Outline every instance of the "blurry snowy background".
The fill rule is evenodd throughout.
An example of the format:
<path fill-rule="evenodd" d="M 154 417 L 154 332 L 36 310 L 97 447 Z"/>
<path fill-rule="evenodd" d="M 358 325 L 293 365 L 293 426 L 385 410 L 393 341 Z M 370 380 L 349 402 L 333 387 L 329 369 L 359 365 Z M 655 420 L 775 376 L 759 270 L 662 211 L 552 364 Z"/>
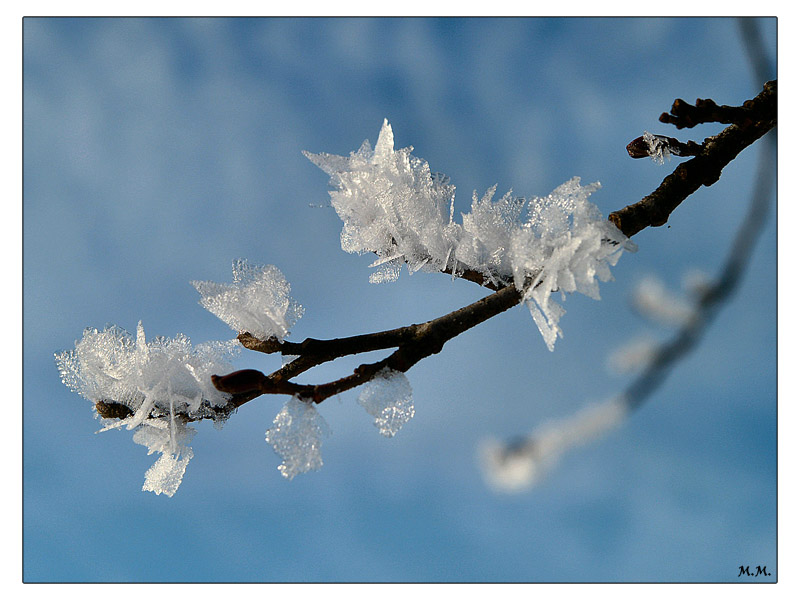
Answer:
<path fill-rule="evenodd" d="M 550 354 L 524 306 L 510 311 L 455 339 L 409 372 L 417 414 L 394 439 L 384 439 L 350 392 L 319 407 L 334 433 L 323 445 L 323 470 L 285 481 L 263 434 L 287 398 L 267 396 L 242 408 L 220 432 L 201 422 L 183 485 L 172 499 L 140 491 L 145 471 L 155 460 L 124 431 L 99 434 L 89 403 L 61 384 L 52 354 L 72 347 L 85 327 L 115 324 L 134 332 L 140 318 L 149 336 L 185 333 L 196 343 L 232 337 L 230 329 L 200 306 L 191 280 L 228 281 L 233 258 L 278 265 L 306 311 L 290 338 L 347 336 L 420 322 L 470 303 L 487 292 L 468 282 L 422 272 L 382 286 L 367 283 L 373 257 L 348 255 L 339 249 L 340 220 L 327 204 L 327 178 L 300 151 L 347 154 L 367 138 L 374 143 L 384 117 L 393 124 L 397 147 L 409 146 L 457 186 L 456 211 L 468 211 L 473 189 L 542 196 L 574 175 L 604 185 L 591 199 L 606 214 L 649 194 L 676 164 L 629 159 L 624 146 L 645 130 L 698 141 L 722 128 L 717 125 L 676 132 L 656 120 L 677 97 L 739 104 L 757 93 L 736 23 L 730 19 L 255 19 L 25 19 L 24 29 L 24 579 L 40 581 L 735 581 L 739 565 L 767 565 L 776 573 L 776 243 L 774 211 L 740 291 L 720 315 L 695 353 L 677 368 L 660 391 L 617 432 L 571 455 L 537 489 L 520 495 L 498 495 L 485 485 L 476 462 L 476 447 L 485 436 L 512 437 L 618 393 L 630 379 L 608 371 L 608 358 L 619 346 L 647 331 L 665 337 L 631 310 L 631 292 L 642 278 L 655 274 L 672 290 L 692 268 L 715 274 L 748 203 L 758 148 L 747 148 L 712 188 L 702 188 L 680 207 L 666 226 L 637 234 L 638 254 L 624 254 L 599 302 L 570 295 L 555 352 Z M 301 381 L 326 381 L 348 372 L 362 359 L 337 361 L 309 372 Z M 279 367 L 279 357 L 246 353 L 236 364 L 268 371 Z M 776 21 L 759 21 L 776 74 Z"/>

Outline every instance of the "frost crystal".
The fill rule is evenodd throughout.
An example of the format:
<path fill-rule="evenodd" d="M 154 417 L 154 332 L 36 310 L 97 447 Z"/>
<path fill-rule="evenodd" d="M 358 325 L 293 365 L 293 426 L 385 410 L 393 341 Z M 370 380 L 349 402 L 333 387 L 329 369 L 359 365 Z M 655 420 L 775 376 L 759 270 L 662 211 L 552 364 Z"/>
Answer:
<path fill-rule="evenodd" d="M 194 429 L 188 427 L 181 421 L 173 419 L 168 423 L 163 420 L 149 420 L 142 424 L 133 435 L 133 442 L 148 447 L 148 455 L 157 452 L 162 454 L 146 473 L 143 490 L 172 497 L 179 487 L 189 461 L 193 456 L 192 450 L 187 444 L 195 433 Z"/>
<path fill-rule="evenodd" d="M 664 165 L 665 159 L 670 160 L 672 152 L 671 147 L 666 137 L 652 134 L 652 133 L 645 131 L 642 137 L 643 140 L 647 145 L 648 154 L 656 164 Z"/>
<path fill-rule="evenodd" d="M 483 273 L 486 279 L 496 282 L 508 283 L 514 269 L 512 249 L 512 241 L 521 224 L 520 219 L 526 204 L 525 199 L 512 196 L 510 191 L 497 202 L 491 202 L 497 187 L 496 184 L 486 192 L 480 200 L 474 191 L 470 214 L 462 214 L 463 225 L 460 232 L 459 242 L 456 249 L 456 258 L 466 265 Z"/>
<path fill-rule="evenodd" d="M 63 383 L 96 405 L 101 401 L 107 406 L 116 406 L 130 416 L 120 421 L 105 420 L 107 424 L 102 431 L 123 426 L 130 430 L 138 428 L 134 435 L 134 441 L 147 446 L 151 452 L 160 451 L 163 455 L 147 473 L 144 489 L 171 496 L 178 486 L 192 453 L 187 444 L 193 432 L 187 427 L 179 415 L 193 417 L 216 416 L 212 408 L 226 406 L 229 396 L 218 391 L 211 382 L 212 373 L 230 371 L 232 367 L 229 360 L 238 349 L 234 341 L 201 344 L 193 348 L 188 337 L 180 334 L 173 338 L 156 338 L 148 343 L 140 321 L 135 339 L 126 331 L 115 326 L 102 330 L 86 329 L 82 339 L 76 342 L 75 349 L 56 354 L 56 361 Z"/>
<path fill-rule="evenodd" d="M 428 163 L 411 155 L 411 147 L 394 151 L 393 131 L 385 120 L 374 151 L 368 141 L 348 157 L 303 152 L 311 161 L 331 176 L 331 203 L 344 223 L 341 239 L 343 250 L 357 253 L 374 252 L 379 258 L 371 265 L 379 269 L 370 276 L 370 281 L 378 283 L 397 280 L 403 262 L 410 271 L 448 271 L 458 275 L 468 269 L 482 274 L 485 281 L 498 285 L 513 283 L 521 290 L 549 350 L 561 332 L 558 323 L 565 310 L 550 298 L 552 292 L 578 292 L 599 299 L 598 281 L 611 280 L 610 266 L 615 265 L 623 249 L 634 251 L 636 247 L 587 200 L 600 184 L 581 186 L 577 177 L 560 186 L 545 198 L 524 199 L 512 196 L 511 192 L 494 202 L 495 185 L 480 199 L 474 194 L 470 213 L 462 215 L 463 225 L 453 222 L 454 187 L 444 175 L 431 173 Z"/>
<path fill-rule="evenodd" d="M 404 374 L 386 367 L 364 385 L 358 399 L 358 403 L 371 415 L 375 418 L 375 425 L 383 436 L 393 437 L 415 414 L 410 383 Z"/>
<path fill-rule="evenodd" d="M 452 222 L 452 205 L 455 189 L 445 177 L 432 175 L 427 162 L 411 155 L 412 147 L 394 150 L 394 138 L 391 126 L 384 120 L 375 149 L 366 140 L 359 150 L 348 157 L 304 152 L 305 156 L 331 176 L 331 184 L 338 189 L 330 193 L 332 205 L 344 224 L 341 236 L 342 250 L 353 253 L 375 252 L 381 262 L 402 259 L 412 272 L 424 267 L 428 270 L 439 271 L 447 267 L 445 260 L 455 246 L 455 228 Z M 394 281 L 400 270 L 393 266 L 381 269 L 381 275 L 373 278 L 374 282 Z"/>
<path fill-rule="evenodd" d="M 551 299 L 551 293 L 558 291 L 564 299 L 566 293 L 579 292 L 596 300 L 600 299 L 598 281 L 610 281 L 612 277 L 609 267 L 615 265 L 624 249 L 635 250 L 635 246 L 615 227 L 603 218 L 596 206 L 588 201 L 589 195 L 599 188 L 599 184 L 580 186 L 580 179 L 576 177 L 560 186 L 545 198 L 534 198 L 528 202 L 528 219 L 513 237 L 511 249 L 514 281 L 518 289 L 523 290 L 533 317 L 548 347 L 552 352 L 557 335 L 562 335 L 558 323 L 565 310 Z"/>
<path fill-rule="evenodd" d="M 321 453 L 322 439 L 330 434 L 328 426 L 324 419 L 318 412 L 312 402 L 305 402 L 294 396 L 274 419 L 273 427 L 266 431 L 266 441 L 273 446 L 274 450 L 282 459 L 282 464 L 277 468 L 285 478 L 291 480 L 298 474 L 320 469 L 323 464 Z"/>
<path fill-rule="evenodd" d="M 108 327 L 104 330 L 86 329 L 82 339 L 76 342 L 74 350 L 56 353 L 56 361 L 63 383 L 95 404 L 101 401 L 110 404 L 121 404 L 135 414 L 128 427 L 132 429 L 144 421 L 149 415 L 156 417 L 179 413 L 201 417 L 204 413 L 203 403 L 216 407 L 224 406 L 230 397 L 215 389 L 210 378 L 212 373 L 232 370 L 229 360 L 239 350 L 235 342 L 211 342 L 193 347 L 187 335 L 179 334 L 174 338 L 158 337 L 146 343 L 143 325 L 139 322 L 135 339 L 125 330 L 115 326 Z"/>
<path fill-rule="evenodd" d="M 303 308 L 289 297 L 290 286 L 281 272 L 274 266 L 251 265 L 244 258 L 233 262 L 233 284 L 195 281 L 191 282 L 201 295 L 200 304 L 239 333 L 247 332 L 260 339 L 276 338 L 281 340 L 288 335 L 290 329 L 303 313 Z"/>

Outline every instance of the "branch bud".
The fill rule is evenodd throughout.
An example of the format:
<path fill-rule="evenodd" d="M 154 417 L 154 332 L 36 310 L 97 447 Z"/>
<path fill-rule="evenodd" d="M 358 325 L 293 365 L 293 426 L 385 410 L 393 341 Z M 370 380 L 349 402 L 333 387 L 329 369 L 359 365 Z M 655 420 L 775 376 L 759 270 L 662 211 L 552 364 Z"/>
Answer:
<path fill-rule="evenodd" d="M 258 370 L 250 369 L 245 369 L 222 376 L 212 375 L 211 380 L 216 389 L 222 392 L 232 394 L 240 394 L 261 391 L 262 387 L 262 383 L 265 378 L 264 374 Z"/>
<path fill-rule="evenodd" d="M 111 419 L 115 418 L 120 419 L 124 419 L 133 415 L 134 411 L 126 405 L 113 402 L 108 402 L 100 400 L 95 405 L 95 409 L 100 416 L 105 419 Z"/>

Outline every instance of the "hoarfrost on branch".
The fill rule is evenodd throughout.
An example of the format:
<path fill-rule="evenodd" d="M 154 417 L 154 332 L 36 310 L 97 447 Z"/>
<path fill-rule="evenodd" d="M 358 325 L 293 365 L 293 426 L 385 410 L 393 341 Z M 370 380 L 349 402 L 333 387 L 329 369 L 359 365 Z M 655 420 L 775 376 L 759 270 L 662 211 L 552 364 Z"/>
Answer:
<path fill-rule="evenodd" d="M 499 491 L 512 493 L 529 489 L 553 468 L 564 454 L 571 449 L 584 444 L 620 425 L 629 411 L 624 398 L 614 398 L 609 400 L 588 406 L 575 414 L 562 420 L 545 423 L 517 444 L 510 446 L 496 440 L 484 440 L 479 449 L 479 462 L 488 485 Z"/>
<path fill-rule="evenodd" d="M 341 235 L 342 250 L 353 253 L 373 252 L 379 257 L 372 265 L 380 269 L 369 278 L 373 282 L 395 281 L 399 275 L 401 263 L 406 263 L 409 271 L 446 271 L 458 275 L 468 269 L 482 274 L 485 282 L 502 285 L 513 282 L 524 295 L 536 323 L 550 351 L 561 332 L 558 323 L 565 310 L 550 298 L 553 292 L 578 292 L 599 300 L 598 282 L 612 279 L 609 267 L 615 265 L 623 249 L 634 251 L 636 246 L 604 218 L 587 197 L 600 187 L 598 183 L 582 186 L 576 177 L 558 187 L 545 198 L 515 198 L 510 191 L 497 201 L 492 201 L 497 186 L 489 189 L 481 199 L 474 193 L 470 214 L 462 214 L 462 225 L 453 221 L 455 188 L 444 175 L 433 175 L 427 162 L 411 155 L 412 147 L 394 150 L 394 135 L 391 127 L 385 119 L 374 149 L 367 140 L 348 157 L 304 152 L 307 157 L 331 177 L 331 204 L 344 223 Z"/>
<path fill-rule="evenodd" d="M 121 420 L 104 419 L 105 426 L 101 431 L 123 427 L 135 430 L 133 441 L 148 447 L 150 454 L 159 451 L 162 455 L 146 474 L 144 490 L 171 496 L 179 486 L 192 452 L 187 444 L 194 432 L 178 414 L 193 418 L 203 418 L 214 414 L 211 408 L 226 406 L 229 396 L 218 391 L 211 383 L 211 374 L 232 369 L 229 359 L 238 351 L 235 341 L 206 343 L 193 347 L 188 337 L 179 334 L 174 338 L 158 337 L 147 343 L 143 326 L 140 321 L 135 339 L 126 331 L 114 325 L 103 330 L 87 329 L 73 350 L 56 354 L 56 361 L 63 383 L 93 403 L 97 407 L 99 403 L 124 407 L 127 417 Z"/>

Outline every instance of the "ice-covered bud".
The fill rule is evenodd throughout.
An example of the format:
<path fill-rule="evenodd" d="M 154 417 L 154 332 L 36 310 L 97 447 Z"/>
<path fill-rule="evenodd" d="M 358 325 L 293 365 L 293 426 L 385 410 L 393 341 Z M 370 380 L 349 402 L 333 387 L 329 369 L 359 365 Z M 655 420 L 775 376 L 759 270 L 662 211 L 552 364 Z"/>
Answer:
<path fill-rule="evenodd" d="M 651 157 L 653 161 L 659 164 L 664 164 L 665 159 L 669 160 L 671 153 L 672 155 L 670 144 L 667 138 L 663 136 L 652 134 L 648 132 L 644 132 L 643 139 L 647 147 L 647 155 Z"/>
<path fill-rule="evenodd" d="M 321 450 L 323 438 L 330 435 L 329 427 L 312 402 L 304 402 L 296 396 L 289 400 L 275 418 L 272 427 L 266 433 L 266 441 L 273 446 L 274 450 L 283 459 L 278 469 L 284 477 L 291 480 L 298 474 L 320 469 L 323 465 Z"/>
<path fill-rule="evenodd" d="M 374 419 L 374 423 L 383 436 L 392 437 L 415 415 L 411 386 L 405 374 L 386 367 L 364 385 L 357 401 Z"/>
<path fill-rule="evenodd" d="M 537 458 L 537 453 L 531 442 L 527 440 L 521 440 L 515 443 L 506 444 L 496 440 L 485 440 L 480 444 L 478 460 L 485 480 L 495 490 L 508 493 L 525 491 L 533 487 L 542 478 L 544 467 Z"/>
<path fill-rule="evenodd" d="M 233 262 L 233 284 L 224 284 L 207 281 L 193 281 L 192 283 L 201 295 L 200 304 L 239 333 L 248 332 L 257 338 L 264 340 L 273 337 L 281 340 L 288 335 L 290 329 L 303 313 L 303 307 L 295 302 L 289 295 L 290 285 L 277 267 L 270 265 L 252 265 L 242 258 Z"/>
<path fill-rule="evenodd" d="M 626 148 L 630 156 L 637 159 L 640 158 L 651 157 L 655 163 L 661 164 L 672 155 L 684 157 L 689 156 L 695 156 L 702 152 L 703 146 L 692 141 L 684 143 L 674 138 L 650 133 L 645 131 L 643 136 L 638 137 L 628 144 Z"/>
<path fill-rule="evenodd" d="M 179 334 L 174 338 L 158 337 L 147 343 L 143 327 L 140 321 L 135 338 L 119 327 L 109 327 L 102 331 L 88 328 L 73 350 L 56 354 L 56 362 L 65 385 L 91 401 L 98 415 L 106 421 L 102 431 L 124 427 L 135 430 L 134 441 L 148 447 L 150 453 L 159 452 L 163 455 L 147 472 L 143 490 L 172 496 L 179 486 L 192 453 L 188 443 L 195 431 L 186 426 L 186 419 L 219 415 L 215 410 L 228 404 L 229 396 L 213 387 L 211 377 L 214 371 L 231 371 L 229 359 L 238 349 L 235 341 L 206 343 L 193 347 L 188 337 Z"/>

